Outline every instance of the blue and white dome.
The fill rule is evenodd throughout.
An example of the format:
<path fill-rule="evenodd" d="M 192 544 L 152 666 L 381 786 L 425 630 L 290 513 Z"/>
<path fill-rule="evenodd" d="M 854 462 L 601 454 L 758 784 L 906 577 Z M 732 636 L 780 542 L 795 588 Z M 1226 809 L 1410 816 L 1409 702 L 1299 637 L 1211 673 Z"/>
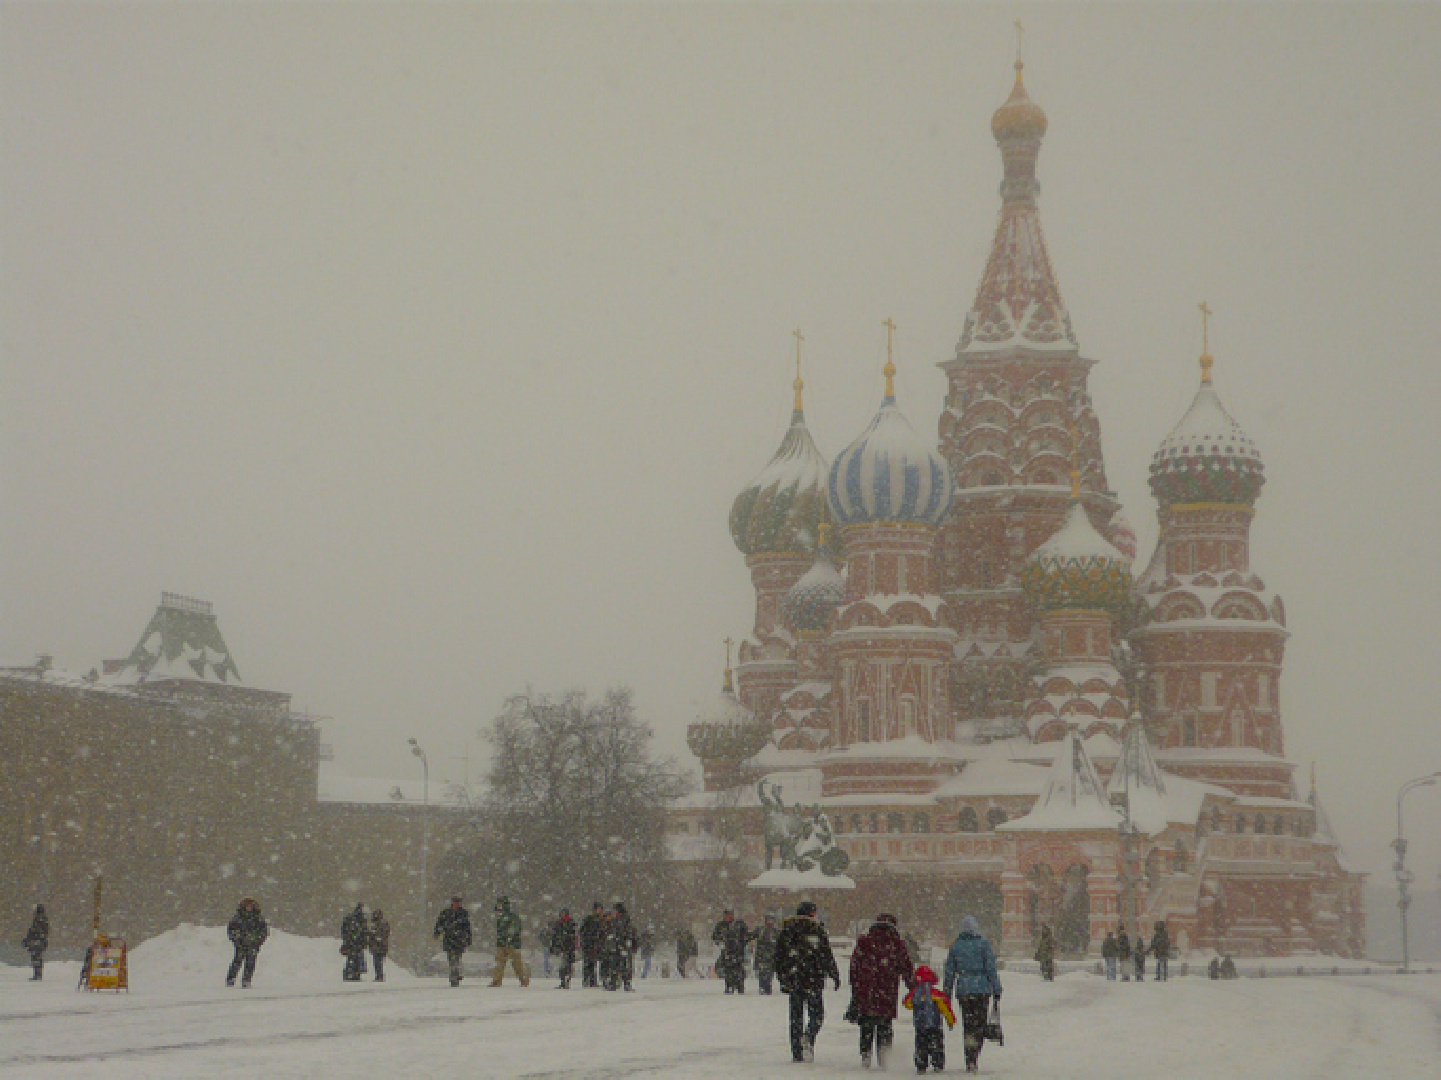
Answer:
<path fill-rule="evenodd" d="M 950 508 L 955 487 L 948 463 L 926 442 L 919 437 L 899 409 L 889 390 L 870 426 L 834 460 L 829 473 L 827 496 L 832 519 L 841 524 L 868 522 L 908 522 L 940 526 Z"/>

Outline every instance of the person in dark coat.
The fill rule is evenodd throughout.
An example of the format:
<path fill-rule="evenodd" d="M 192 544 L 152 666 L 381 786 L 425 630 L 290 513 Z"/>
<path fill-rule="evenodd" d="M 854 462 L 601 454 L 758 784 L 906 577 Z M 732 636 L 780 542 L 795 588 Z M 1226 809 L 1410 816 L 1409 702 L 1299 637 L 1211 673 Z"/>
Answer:
<path fill-rule="evenodd" d="M 607 989 L 615 989 L 618 984 L 627 992 L 633 991 L 634 954 L 638 946 L 638 939 L 624 903 L 618 902 L 614 904 L 606 940 L 610 979 Z"/>
<path fill-rule="evenodd" d="M 582 973 L 583 987 L 595 988 L 600 986 L 597 968 L 603 950 L 605 930 L 603 918 L 603 905 L 598 901 L 593 904 L 592 912 L 582 922 L 579 929 L 582 958 Z"/>
<path fill-rule="evenodd" d="M 453 896 L 449 907 L 443 910 L 437 918 L 432 936 L 440 939 L 448 961 L 451 987 L 458 987 L 463 977 L 461 962 L 464 953 L 472 944 L 472 931 L 469 913 L 463 905 L 462 896 Z"/>
<path fill-rule="evenodd" d="M 1055 959 L 1056 943 L 1049 924 L 1043 924 L 1037 946 L 1035 957 L 1039 964 L 1042 977 L 1044 981 L 1054 981 L 1055 973 Z"/>
<path fill-rule="evenodd" d="M 227 934 L 234 947 L 234 956 L 226 977 L 226 986 L 234 987 L 236 977 L 243 967 L 242 988 L 250 988 L 259 952 L 269 933 L 268 924 L 262 916 L 258 903 L 252 898 L 247 897 L 242 901 L 227 927 Z"/>
<path fill-rule="evenodd" d="M 1228 955 L 1222 959 L 1219 968 L 1219 975 L 1222 980 L 1232 980 L 1238 978 L 1238 973 L 1233 959 Z"/>
<path fill-rule="evenodd" d="M 1108 981 L 1115 981 L 1117 972 L 1118 945 L 1113 932 L 1108 931 L 1106 937 L 1103 942 L 1101 951 L 1105 969 L 1105 976 Z"/>
<path fill-rule="evenodd" d="M 1168 964 L 1171 948 L 1168 932 L 1164 921 L 1158 921 L 1155 925 L 1151 943 L 1151 953 L 1155 962 L 1155 981 L 1168 981 Z"/>
<path fill-rule="evenodd" d="M 713 930 L 712 941 L 722 949 L 716 963 L 716 969 L 725 982 L 725 994 L 744 993 L 745 979 L 745 957 L 746 945 L 753 937 L 744 920 L 736 918 L 732 910 L 727 909 Z"/>
<path fill-rule="evenodd" d="M 1129 938 L 1124 927 L 1120 927 L 1116 939 L 1116 958 L 1122 981 L 1130 981 L 1130 968 L 1132 953 Z"/>
<path fill-rule="evenodd" d="M 30 926 L 21 942 L 22 948 L 29 952 L 33 971 L 31 981 L 41 981 L 43 974 L 43 957 L 48 945 L 49 923 L 43 904 L 37 904 Z"/>
<path fill-rule="evenodd" d="M 944 994 L 949 997 L 954 992 L 958 999 L 963 1025 L 966 1069 L 976 1073 L 992 996 L 998 1004 L 1002 991 L 992 946 L 981 936 L 977 919 L 967 915 L 962 921 L 961 931 L 949 951 L 944 970 Z"/>
<path fill-rule="evenodd" d="M 1146 938 L 1138 926 L 1137 938 L 1132 951 L 1136 981 L 1143 982 L 1145 977 L 1147 949 Z"/>
<path fill-rule="evenodd" d="M 550 925 L 547 951 L 557 959 L 560 982 L 558 988 L 569 989 L 577 952 L 577 927 L 568 909 L 562 908 L 558 918 Z"/>
<path fill-rule="evenodd" d="M 824 924 L 816 918 L 817 908 L 813 902 L 807 901 L 800 904 L 794 917 L 786 919 L 776 938 L 774 956 L 774 971 L 782 991 L 789 996 L 789 1029 L 793 1061 L 813 1061 L 815 1040 L 824 1022 L 823 990 L 826 978 L 832 979 L 836 990 L 840 989 L 840 975 Z"/>
<path fill-rule="evenodd" d="M 694 935 L 689 928 L 682 928 L 676 934 L 677 968 L 680 978 L 687 978 L 686 971 L 686 965 L 698 956 L 698 945 Z"/>
<path fill-rule="evenodd" d="M 359 981 L 365 970 L 365 959 L 369 930 L 363 904 L 357 903 L 356 907 L 343 918 L 341 926 L 341 946 L 340 951 L 346 958 L 343 970 L 343 981 Z"/>
<path fill-rule="evenodd" d="M 775 946 L 779 931 L 773 916 L 766 915 L 761 929 L 757 932 L 754 960 L 760 994 L 771 995 L 774 971 Z"/>
<path fill-rule="evenodd" d="M 850 962 L 850 981 L 853 997 L 853 1007 L 860 1022 L 860 1054 L 863 1065 L 869 1068 L 874 1044 L 877 1065 L 884 1069 L 894 1036 L 894 1020 L 897 1014 L 900 985 L 903 981 L 908 990 L 914 986 L 913 970 L 908 951 L 897 929 L 895 916 L 882 912 L 857 943 Z"/>
<path fill-rule="evenodd" d="M 372 913 L 368 937 L 368 943 L 374 967 L 374 981 L 384 981 L 384 962 L 389 953 L 391 927 L 382 910 L 377 908 Z"/>

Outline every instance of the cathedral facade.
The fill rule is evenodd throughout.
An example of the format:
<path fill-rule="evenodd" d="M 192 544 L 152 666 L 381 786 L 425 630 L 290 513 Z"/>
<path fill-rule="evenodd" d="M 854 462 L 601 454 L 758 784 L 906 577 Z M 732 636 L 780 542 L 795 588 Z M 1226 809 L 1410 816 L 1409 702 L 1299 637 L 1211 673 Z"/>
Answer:
<path fill-rule="evenodd" d="M 717 806 L 728 807 L 738 864 L 757 863 L 763 826 L 752 788 L 765 777 L 787 800 L 823 809 L 847 855 L 855 888 L 833 894 L 834 917 L 863 919 L 889 907 L 940 933 L 975 913 L 1008 955 L 1028 955 L 1044 923 L 1072 955 L 1095 954 L 1108 929 L 1166 927 L 1180 947 L 1245 955 L 1362 954 L 1361 875 L 1347 871 L 1313 789 L 1303 792 L 1285 749 L 1279 681 L 1287 635 L 1284 605 L 1250 565 L 1249 530 L 1265 475 L 1259 451 L 1220 401 L 1204 344 L 1196 398 L 1149 464 L 1161 530 L 1144 566 L 1105 473 L 1100 422 L 1086 383 L 1093 361 L 1082 354 L 1047 252 L 1038 207 L 1037 161 L 1048 119 L 1027 94 L 1019 59 L 1013 91 L 990 124 L 1004 166 L 998 227 L 953 358 L 942 363 L 948 387 L 936 437 L 918 434 L 898 403 L 888 356 L 881 405 L 867 428 L 832 461 L 820 454 L 807 428 L 798 371 L 791 425 L 773 458 L 735 500 L 729 525 L 755 588 L 755 621 L 719 702 L 690 729 L 708 791 L 676 814 L 677 833 L 711 832 Z"/>

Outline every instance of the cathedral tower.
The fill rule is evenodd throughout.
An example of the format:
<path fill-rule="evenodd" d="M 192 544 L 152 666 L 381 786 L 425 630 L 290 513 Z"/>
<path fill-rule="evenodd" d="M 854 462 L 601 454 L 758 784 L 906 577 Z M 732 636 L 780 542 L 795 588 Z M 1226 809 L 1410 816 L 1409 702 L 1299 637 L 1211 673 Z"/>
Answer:
<path fill-rule="evenodd" d="M 1044 241 L 1038 207 L 1037 157 L 1048 125 L 1045 113 L 1028 96 L 1019 57 L 1011 96 L 993 115 L 991 127 L 1004 163 L 999 220 L 985 269 L 954 357 L 940 365 L 948 378 L 948 394 L 939 425 L 939 448 L 951 466 L 957 486 L 955 503 L 943 527 L 939 579 L 962 644 L 960 716 L 974 718 L 1018 716 L 1034 616 L 1019 583 L 1024 560 L 1063 524 L 1071 502 L 1066 478 L 1071 466 L 1073 431 L 1077 433 L 1086 512 L 1106 532 L 1118 506 L 1106 482 L 1099 429 L 1086 385 L 1092 361 L 1081 355 Z"/>
<path fill-rule="evenodd" d="M 1160 536 L 1151 563 L 1136 584 L 1134 650 L 1145 677 L 1147 713 L 1166 769 L 1216 782 L 1246 795 L 1291 798 L 1290 766 L 1285 763 L 1278 684 L 1287 635 L 1283 602 L 1267 588 L 1250 566 L 1249 532 L 1256 501 L 1264 481 L 1264 466 L 1253 442 L 1225 410 L 1212 384 L 1213 359 L 1203 346 L 1200 387 L 1187 413 L 1152 457 L 1150 485 L 1159 505 Z"/>

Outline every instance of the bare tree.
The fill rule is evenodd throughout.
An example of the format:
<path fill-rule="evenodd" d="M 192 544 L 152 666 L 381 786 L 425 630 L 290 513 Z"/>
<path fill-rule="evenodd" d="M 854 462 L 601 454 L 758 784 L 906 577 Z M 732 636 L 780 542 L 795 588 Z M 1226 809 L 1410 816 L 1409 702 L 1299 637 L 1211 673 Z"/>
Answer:
<path fill-rule="evenodd" d="M 535 911 L 566 903 L 576 906 L 598 900 L 628 899 L 645 911 L 661 903 L 666 881 L 665 817 L 669 804 L 686 792 L 687 782 L 671 759 L 656 760 L 650 752 L 651 729 L 637 717 L 629 689 L 613 689 L 599 702 L 588 701 L 584 692 L 571 692 L 554 701 L 544 697 L 515 696 L 483 732 L 494 749 L 487 792 L 481 803 L 482 837 L 470 868 L 479 885 L 511 896 Z"/>

